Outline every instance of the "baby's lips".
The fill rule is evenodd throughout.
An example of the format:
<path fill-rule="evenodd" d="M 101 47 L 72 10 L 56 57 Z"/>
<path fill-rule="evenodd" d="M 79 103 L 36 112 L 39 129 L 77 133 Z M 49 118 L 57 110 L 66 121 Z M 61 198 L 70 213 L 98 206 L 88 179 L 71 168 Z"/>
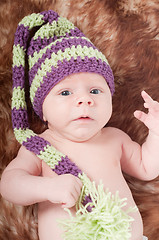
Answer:
<path fill-rule="evenodd" d="M 87 119 L 90 120 L 88 119 L 93 120 L 90 116 L 86 115 L 80 115 L 80 116 L 74 119 L 75 120 Z"/>

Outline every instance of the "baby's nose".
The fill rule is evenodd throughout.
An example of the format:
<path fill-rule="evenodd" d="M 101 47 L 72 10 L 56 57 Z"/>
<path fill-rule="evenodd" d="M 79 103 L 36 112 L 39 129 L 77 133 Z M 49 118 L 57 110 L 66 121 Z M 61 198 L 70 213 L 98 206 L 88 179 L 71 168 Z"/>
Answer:
<path fill-rule="evenodd" d="M 84 97 L 80 97 L 77 101 L 77 106 L 85 105 L 92 106 L 94 105 L 94 102 L 92 98 L 88 96 L 82 96 Z"/>

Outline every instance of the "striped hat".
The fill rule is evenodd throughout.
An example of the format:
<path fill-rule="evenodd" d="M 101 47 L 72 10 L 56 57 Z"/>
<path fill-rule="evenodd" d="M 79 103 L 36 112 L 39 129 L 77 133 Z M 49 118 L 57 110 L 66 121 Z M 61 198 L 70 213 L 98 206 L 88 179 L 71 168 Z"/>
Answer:
<path fill-rule="evenodd" d="M 29 150 L 35 153 L 40 158 L 44 160 L 53 168 L 58 160 L 65 156 L 57 151 L 50 143 L 37 135 L 30 129 L 28 119 L 27 106 L 25 98 L 25 78 L 26 58 L 29 66 L 28 74 L 30 89 L 30 99 L 34 110 L 38 116 L 42 119 L 42 105 L 45 98 L 50 91 L 56 84 L 67 76 L 74 73 L 84 72 L 97 73 L 103 76 L 108 84 L 112 95 L 114 91 L 114 79 L 112 71 L 105 57 L 78 28 L 74 26 L 71 22 L 64 18 L 59 16 L 56 12 L 50 10 L 36 14 L 34 13 L 23 18 L 19 24 L 16 31 L 13 49 L 13 85 L 12 108 L 12 119 L 14 132 L 17 140 Z M 31 39 L 32 31 L 36 26 L 36 31 L 33 37 Z"/>

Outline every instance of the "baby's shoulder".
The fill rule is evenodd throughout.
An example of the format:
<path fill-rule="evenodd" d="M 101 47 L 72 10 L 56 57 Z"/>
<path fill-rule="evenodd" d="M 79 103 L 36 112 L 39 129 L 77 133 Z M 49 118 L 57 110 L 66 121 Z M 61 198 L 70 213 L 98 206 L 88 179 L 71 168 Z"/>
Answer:
<path fill-rule="evenodd" d="M 102 129 L 102 133 L 103 137 L 111 139 L 120 140 L 130 139 L 129 138 L 129 136 L 123 131 L 117 128 L 113 127 L 106 127 Z"/>
<path fill-rule="evenodd" d="M 47 129 L 40 134 L 38 136 L 46 140 L 46 141 L 50 141 L 51 132 L 50 129 Z"/>

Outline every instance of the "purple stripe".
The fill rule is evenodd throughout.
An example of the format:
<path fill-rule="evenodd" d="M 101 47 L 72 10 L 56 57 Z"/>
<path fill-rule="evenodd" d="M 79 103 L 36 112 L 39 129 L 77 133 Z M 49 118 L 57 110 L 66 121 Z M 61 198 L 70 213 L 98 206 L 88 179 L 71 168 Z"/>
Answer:
<path fill-rule="evenodd" d="M 66 174 L 71 174 L 77 177 L 78 177 L 79 174 L 82 174 L 82 172 L 75 163 L 72 162 L 68 157 L 69 156 L 64 156 L 66 157 L 61 157 L 61 161 L 58 162 L 58 164 L 57 166 L 56 164 L 54 169 L 52 169 L 55 173 L 59 175 Z M 82 203 L 84 206 L 88 203 L 91 203 L 92 201 L 90 195 L 88 196 L 86 195 L 82 202 Z M 89 212 L 91 212 L 93 207 L 89 206 L 87 208 L 88 213 Z"/>
<path fill-rule="evenodd" d="M 20 47 L 24 47 L 24 51 L 25 50 L 27 46 L 27 42 L 29 37 L 29 29 L 28 25 L 26 28 L 23 24 L 19 24 L 21 25 L 18 25 L 15 35 L 14 43 L 16 47 L 19 43 Z"/>
<path fill-rule="evenodd" d="M 65 58 L 63 62 L 58 61 L 58 66 L 57 68 L 53 67 L 51 72 L 47 73 L 45 77 L 43 78 L 43 82 L 40 87 L 37 91 L 34 100 L 33 106 L 34 110 L 40 117 L 42 120 L 42 105 L 45 98 L 51 89 L 60 81 L 69 75 L 75 73 L 83 72 L 87 72 L 96 73 L 102 75 L 106 80 L 110 88 L 111 93 L 113 94 L 114 92 L 114 79 L 112 71 L 109 65 L 101 60 L 97 60 L 95 57 L 91 58 L 85 57 L 85 59 L 81 59 L 81 57 L 77 57 L 77 59 L 75 62 L 73 56 L 70 61 L 65 60 Z"/>
<path fill-rule="evenodd" d="M 82 202 L 83 206 L 84 206 L 88 203 L 92 203 L 92 200 L 89 194 L 89 196 L 86 195 Z M 95 206 L 90 207 L 92 206 L 88 206 L 87 209 L 88 212 L 91 212 L 93 207 Z"/>
<path fill-rule="evenodd" d="M 12 119 L 13 129 L 16 129 L 14 128 L 21 129 L 19 128 L 24 129 L 29 128 L 28 118 L 28 114 L 26 110 L 27 109 L 23 109 L 20 107 L 21 108 L 17 110 L 15 107 L 12 110 Z"/>
<path fill-rule="evenodd" d="M 91 48 L 96 49 L 96 47 L 90 42 L 84 39 L 80 38 L 66 39 L 64 38 L 61 42 L 57 42 L 56 45 L 52 45 L 51 48 L 46 50 L 46 53 L 43 54 L 41 58 L 38 59 L 38 60 L 31 69 L 29 73 L 29 78 L 30 86 L 37 72 L 41 65 L 46 59 L 46 58 L 50 59 L 53 52 L 56 54 L 60 49 L 63 53 L 64 52 L 66 48 L 71 48 L 73 46 L 78 47 L 76 46 L 81 45 L 82 47 L 86 46 L 89 47 L 93 47 Z"/>
<path fill-rule="evenodd" d="M 57 36 L 52 37 L 48 39 L 49 38 L 45 37 L 42 39 L 39 35 L 38 38 L 35 40 L 31 40 L 30 45 L 27 52 L 28 56 L 29 56 L 29 55 L 33 57 L 34 53 L 35 52 L 39 53 L 40 50 L 47 46 L 51 43 L 55 41 L 57 38 Z"/>
<path fill-rule="evenodd" d="M 22 65 L 18 66 L 20 67 L 14 66 L 12 69 L 13 77 L 12 75 L 13 83 L 13 88 L 15 87 L 19 87 L 20 85 L 21 89 L 24 88 L 25 82 L 25 70 L 23 66 Z"/>
<path fill-rule="evenodd" d="M 85 36 L 76 26 L 73 30 L 72 28 L 69 33 L 66 33 L 66 37 L 74 37 L 72 36 L 79 37 L 85 37 Z"/>
<path fill-rule="evenodd" d="M 26 140 L 28 141 L 26 142 L 21 143 L 24 145 L 22 146 L 24 146 L 30 151 L 37 155 L 39 155 L 41 151 L 44 151 L 44 147 L 47 147 L 45 146 L 50 145 L 50 143 L 41 137 L 40 138 L 37 134 L 36 136 L 32 136 Z"/>
<path fill-rule="evenodd" d="M 49 22 L 51 24 L 54 20 L 57 21 L 59 17 L 59 15 L 55 12 L 52 10 L 47 10 L 49 11 L 44 11 L 39 14 L 43 15 L 43 20 L 46 22 L 44 23 Z"/>
<path fill-rule="evenodd" d="M 71 162 L 69 158 L 67 157 L 69 156 L 65 156 L 65 158 L 63 157 L 61 157 L 61 161 L 58 162 L 58 165 L 55 166 L 55 169 L 52 169 L 53 171 L 59 175 L 66 174 L 71 174 L 77 177 L 78 177 L 78 174 L 81 173 L 82 175 L 82 171 L 74 164 L 76 163 Z"/>
<path fill-rule="evenodd" d="M 58 39 L 64 38 L 65 36 L 65 38 L 76 37 L 82 37 L 85 35 L 77 28 L 73 29 L 72 30 L 71 28 L 70 33 L 67 33 L 63 36 L 58 37 L 56 36 L 52 36 L 52 37 L 48 39 L 45 36 L 43 39 L 39 36 L 37 39 L 33 40 L 33 38 L 30 42 L 30 45 L 28 49 L 28 55 L 31 55 L 33 58 L 34 52 L 40 53 L 39 52 L 39 51 L 47 46 L 52 42 L 53 42 Z"/>

